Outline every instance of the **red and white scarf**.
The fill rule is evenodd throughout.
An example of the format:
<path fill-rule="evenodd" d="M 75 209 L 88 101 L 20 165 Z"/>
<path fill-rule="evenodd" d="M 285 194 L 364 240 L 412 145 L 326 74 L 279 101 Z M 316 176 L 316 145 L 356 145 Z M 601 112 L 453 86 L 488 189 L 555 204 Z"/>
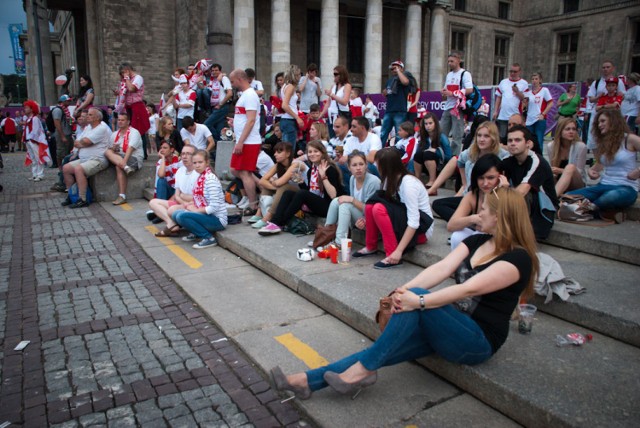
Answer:
<path fill-rule="evenodd" d="M 128 127 L 125 135 L 124 136 L 124 140 L 122 144 L 122 150 L 125 155 L 128 149 L 130 132 L 131 127 Z M 117 145 L 120 138 L 120 134 L 121 130 L 118 130 L 115 141 Z"/>
<path fill-rule="evenodd" d="M 207 167 L 200 175 L 197 180 L 193 190 L 193 199 L 194 203 L 197 208 L 202 208 L 208 205 L 204 195 L 204 189 L 207 176 L 212 173 L 211 167 Z"/>
<path fill-rule="evenodd" d="M 317 166 L 313 165 L 311 171 L 309 183 L 309 188 L 310 192 L 314 194 L 323 197 L 323 192 L 321 180 L 319 178 L 319 172 Z"/>
<path fill-rule="evenodd" d="M 52 161 L 45 132 L 39 118 L 35 116 L 30 116 L 24 126 L 24 130 L 22 140 L 25 142 L 33 143 L 38 145 L 37 159 L 33 159 L 29 151 L 26 153 L 25 166 L 29 166 L 34 162 L 45 165 L 49 165 Z"/>

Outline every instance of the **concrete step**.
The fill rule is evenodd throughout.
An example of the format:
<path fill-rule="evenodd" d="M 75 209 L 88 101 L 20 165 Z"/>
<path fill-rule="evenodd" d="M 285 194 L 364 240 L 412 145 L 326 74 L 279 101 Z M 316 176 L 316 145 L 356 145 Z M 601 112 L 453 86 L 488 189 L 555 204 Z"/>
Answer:
<path fill-rule="evenodd" d="M 640 367 L 640 349 L 541 312 L 537 317 L 532 335 L 526 336 L 519 335 L 514 324 L 509 338 L 501 350 L 487 363 L 472 367 L 448 363 L 437 357 L 429 357 L 419 362 L 470 394 L 526 426 L 570 426 L 599 425 L 632 426 L 640 419 L 640 408 L 635 404 L 640 397 L 640 378 L 636 375 Z M 217 234 L 220 244 L 290 288 L 302 296 L 371 338 L 375 338 L 379 333 L 373 318 L 379 298 L 416 275 L 423 268 L 406 262 L 403 267 L 389 271 L 374 271 L 371 264 L 378 259 L 373 257 L 336 265 L 320 258 L 306 264 L 295 259 L 296 249 L 305 247 L 309 237 L 298 238 L 285 233 L 275 237 L 259 237 L 254 230 L 244 225 L 237 225 Z M 592 332 L 594 340 L 581 348 L 559 348 L 554 345 L 555 334 L 566 334 L 575 331 Z M 413 252 L 415 257 L 438 259 L 437 255 Z M 436 235 L 446 242 L 446 235 L 437 231 Z"/>
<path fill-rule="evenodd" d="M 541 311 L 546 312 L 570 322 L 589 328 L 635 346 L 640 346 L 640 314 L 635 308 L 639 301 L 637 297 L 637 278 L 640 270 L 637 266 L 549 245 L 539 244 L 539 251 L 550 255 L 559 262 L 566 276 L 576 279 L 587 291 L 582 294 L 570 297 L 568 301 L 563 301 L 556 296 L 546 305 L 544 297 L 536 296 L 535 303 Z M 426 267 L 439 261 L 447 255 L 450 248 L 447 243 L 447 239 L 450 235 L 443 220 L 436 218 L 434 235 L 431 241 L 426 245 L 417 246 L 415 250 L 404 255 L 404 259 L 422 267 Z M 364 232 L 354 230 L 353 239 L 360 244 L 364 243 Z"/>
<path fill-rule="evenodd" d="M 620 261 L 640 265 L 640 222 L 640 202 L 636 201 L 634 205 L 625 211 L 628 220 L 620 224 L 614 224 L 609 226 L 599 227 L 556 221 L 550 234 L 545 243 L 559 247 Z M 454 191 L 447 189 L 439 189 L 439 195 L 431 199 L 433 200 L 454 195 Z"/>
<path fill-rule="evenodd" d="M 95 200 L 99 202 L 106 201 L 111 201 L 117 198 L 119 192 L 116 177 L 115 167 L 111 165 L 109 167 L 90 178 L 90 185 L 93 190 Z M 155 174 L 155 160 L 149 159 L 143 162 L 143 167 L 138 171 L 128 177 L 127 190 L 127 198 L 130 200 L 143 198 L 145 189 L 154 186 Z"/>

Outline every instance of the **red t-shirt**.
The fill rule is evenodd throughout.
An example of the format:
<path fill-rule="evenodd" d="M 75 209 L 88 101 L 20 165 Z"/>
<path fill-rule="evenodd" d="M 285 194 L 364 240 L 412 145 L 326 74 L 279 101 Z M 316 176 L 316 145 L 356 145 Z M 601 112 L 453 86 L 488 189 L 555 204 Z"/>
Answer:
<path fill-rule="evenodd" d="M 11 118 L 6 118 L 4 125 L 4 133 L 7 135 L 13 135 L 17 134 L 15 121 Z"/>
<path fill-rule="evenodd" d="M 608 104 L 612 104 L 616 103 L 617 104 L 616 108 L 620 108 L 623 98 L 624 97 L 616 95 L 614 96 L 604 95 L 600 97 L 598 101 L 597 106 L 603 106 Z"/>

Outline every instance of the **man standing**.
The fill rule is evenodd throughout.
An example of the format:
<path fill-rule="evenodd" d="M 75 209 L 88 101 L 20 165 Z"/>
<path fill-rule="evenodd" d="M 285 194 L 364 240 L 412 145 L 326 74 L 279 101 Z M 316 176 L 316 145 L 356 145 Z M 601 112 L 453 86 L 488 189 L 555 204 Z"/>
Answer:
<path fill-rule="evenodd" d="M 587 138 L 586 142 L 589 149 L 593 150 L 595 147 L 595 142 L 592 135 L 593 121 L 591 121 L 586 117 L 587 115 L 592 116 L 595 111 L 595 107 L 601 97 L 607 95 L 607 79 L 615 77 L 615 67 L 612 61 L 607 60 L 603 62 L 601 70 L 602 70 L 601 77 L 592 82 L 587 93 L 588 106 L 591 103 L 589 111 L 585 111 L 585 126 L 588 130 Z M 618 86 L 617 95 L 623 95 L 627 92 L 624 83 L 620 78 L 617 83 Z"/>
<path fill-rule="evenodd" d="M 471 74 L 460 66 L 460 55 L 456 52 L 452 52 L 448 58 L 448 65 L 450 70 L 447 75 L 445 81 L 445 85 L 441 92 L 442 96 L 446 98 L 444 109 L 440 123 L 442 132 L 448 137 L 451 131 L 452 135 L 450 140 L 451 144 L 452 152 L 455 155 L 459 153 L 464 132 L 464 119 L 459 107 L 465 107 L 460 102 L 463 92 L 465 97 L 473 93 L 473 83 Z"/>
<path fill-rule="evenodd" d="M 311 105 L 319 103 L 319 98 L 322 94 L 321 80 L 317 76 L 318 69 L 316 64 L 312 63 L 308 65 L 308 66 L 306 75 L 301 78 L 297 88 L 301 92 L 300 103 L 300 110 L 307 115 L 309 114 Z"/>
<path fill-rule="evenodd" d="M 390 67 L 391 75 L 383 92 L 387 99 L 385 114 L 382 122 L 381 139 L 382 144 L 386 146 L 388 137 L 393 126 L 398 131 L 400 124 L 406 120 L 407 110 L 407 98 L 412 89 L 411 81 L 416 82 L 411 73 L 404 71 L 404 65 L 402 61 L 398 60 L 391 63 Z"/>
<path fill-rule="evenodd" d="M 141 136 L 138 131 L 130 126 L 130 119 L 126 113 L 122 113 L 118 115 L 117 123 L 118 129 L 110 138 L 110 146 L 105 152 L 105 156 L 109 162 L 115 166 L 117 180 L 119 191 L 119 196 L 113 201 L 113 205 L 121 205 L 127 202 L 126 194 L 127 184 L 127 177 L 142 168 L 144 156 L 142 148 L 142 141 Z"/>
<path fill-rule="evenodd" d="M 192 145 L 198 150 L 205 150 L 210 153 L 215 147 L 215 142 L 213 137 L 206 125 L 195 123 L 192 117 L 188 116 L 183 119 L 183 127 L 180 133 L 180 137 L 182 138 L 184 145 Z"/>
<path fill-rule="evenodd" d="M 56 141 L 56 159 L 59 170 L 59 182 L 53 185 L 50 190 L 63 192 L 66 190 L 62 178 L 62 164 L 64 157 L 70 153 L 73 147 L 72 130 L 72 119 L 68 107 L 72 100 L 68 95 L 62 95 L 59 100 L 58 106 L 54 107 L 51 112 L 55 127 L 54 137 Z"/>
<path fill-rule="evenodd" d="M 0 124 L 4 134 L 9 151 L 13 153 L 15 149 L 17 129 L 16 123 L 11 116 L 10 112 L 7 112 L 4 118 Z"/>
<path fill-rule="evenodd" d="M 520 106 L 525 97 L 525 93 L 529 91 L 528 82 L 521 78 L 521 67 L 517 62 L 511 65 L 509 72 L 509 78 L 503 79 L 496 90 L 496 94 L 495 107 L 493 117 L 497 124 L 502 144 L 506 144 L 508 118 L 514 114 L 522 114 Z"/>
<path fill-rule="evenodd" d="M 81 138 L 74 141 L 74 147 L 78 149 L 78 159 L 68 163 L 63 166 L 63 174 L 66 187 L 69 188 L 75 183 L 77 183 L 79 197 L 76 203 L 72 205 L 71 199 L 67 196 L 66 200 L 62 202 L 63 207 L 70 205 L 70 208 L 80 208 L 89 206 L 86 195 L 88 184 L 88 177 L 96 174 L 109 166 L 105 156 L 105 152 L 109 145 L 112 132 L 108 125 L 102 119 L 102 112 L 96 108 L 90 108 L 87 117 L 90 127 L 84 130 Z"/>
<path fill-rule="evenodd" d="M 210 102 L 212 110 L 210 115 L 204 123 L 208 127 L 215 139 L 221 139 L 220 133 L 225 124 L 225 120 L 229 110 L 229 104 L 232 98 L 233 94 L 231 83 L 228 77 L 221 74 L 222 68 L 220 64 L 213 64 L 211 68 L 211 77 L 209 85 L 209 90 L 211 91 Z"/>
<path fill-rule="evenodd" d="M 254 89 L 250 85 L 245 71 L 241 69 L 236 69 L 231 72 L 230 77 L 232 86 L 243 93 L 236 103 L 234 119 L 229 119 L 229 124 L 233 127 L 236 140 L 230 164 L 233 175 L 241 179 L 249 201 L 249 205 L 242 214 L 252 216 L 257 212 L 256 186 L 253 177 L 261 147 L 262 142 L 259 130 L 258 112 L 260 108 L 260 100 Z"/>
<path fill-rule="evenodd" d="M 130 63 L 125 62 L 120 65 L 119 69 L 122 79 L 123 90 L 120 90 L 123 94 L 125 108 L 129 118 L 131 126 L 137 130 L 143 136 L 145 136 L 150 127 L 149 116 L 145 105 L 143 101 L 144 95 L 144 82 L 143 77 L 136 73 L 133 67 Z"/>

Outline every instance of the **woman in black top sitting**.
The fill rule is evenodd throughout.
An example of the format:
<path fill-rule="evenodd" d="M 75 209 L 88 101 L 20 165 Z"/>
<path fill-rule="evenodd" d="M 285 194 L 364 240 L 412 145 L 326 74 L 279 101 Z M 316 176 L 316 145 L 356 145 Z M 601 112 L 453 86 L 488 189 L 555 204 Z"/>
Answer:
<path fill-rule="evenodd" d="M 301 184 L 302 191 L 286 191 L 282 195 L 275 214 L 267 225 L 259 230 L 259 235 L 266 236 L 279 233 L 282 229 L 305 204 L 312 214 L 322 217 L 326 217 L 332 199 L 344 194 L 340 170 L 330 158 L 324 145 L 318 139 L 307 143 L 307 159 L 312 165 L 307 171 L 307 184 Z"/>
<path fill-rule="evenodd" d="M 441 261 L 430 266 L 412 280 L 395 290 L 393 297 L 393 315 L 382 334 L 371 347 L 323 367 L 287 376 L 276 366 L 271 372 L 277 389 L 292 391 L 301 399 L 309 398 L 312 392 L 330 386 L 341 394 L 352 394 L 376 382 L 378 369 L 405 361 L 418 359 L 434 353 L 451 362 L 473 365 L 486 361 L 500 348 L 507 338 L 511 314 L 522 296 L 531 296 L 538 268 L 534 236 L 525 199 L 515 189 L 497 188 L 486 195 L 479 216 L 479 227 L 485 234 L 471 236 Z M 444 281 L 461 266 L 467 271 L 464 282 L 431 292 L 427 291 Z"/>
<path fill-rule="evenodd" d="M 156 137 L 156 143 L 159 147 L 165 141 L 170 142 L 177 152 L 180 153 L 184 145 L 183 141 L 177 129 L 176 129 L 172 119 L 168 116 L 163 116 L 158 123 L 158 127 Z"/>

